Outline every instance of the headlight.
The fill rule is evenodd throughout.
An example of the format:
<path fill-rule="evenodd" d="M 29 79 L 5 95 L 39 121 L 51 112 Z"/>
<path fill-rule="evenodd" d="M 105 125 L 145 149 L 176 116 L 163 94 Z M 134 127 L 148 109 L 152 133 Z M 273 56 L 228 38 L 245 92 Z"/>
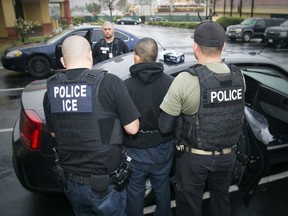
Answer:
<path fill-rule="evenodd" d="M 282 37 L 287 37 L 288 36 L 288 32 L 280 32 L 279 36 Z"/>
<path fill-rule="evenodd" d="M 235 29 L 236 34 L 237 33 L 241 33 L 242 31 L 241 27 L 240 29 Z"/>
<path fill-rule="evenodd" d="M 22 52 L 18 50 L 13 50 L 15 51 L 11 51 L 6 54 L 6 57 L 9 58 L 20 57 L 22 54 Z"/>

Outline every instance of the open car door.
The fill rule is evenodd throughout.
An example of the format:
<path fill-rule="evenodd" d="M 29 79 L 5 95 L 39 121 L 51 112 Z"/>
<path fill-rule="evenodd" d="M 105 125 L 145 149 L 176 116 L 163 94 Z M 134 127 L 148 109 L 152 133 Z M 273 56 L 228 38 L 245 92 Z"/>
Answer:
<path fill-rule="evenodd" d="M 269 160 L 268 153 L 266 146 L 258 140 L 256 139 L 246 118 L 245 119 L 242 134 L 236 149 L 237 155 L 237 160 L 235 168 L 234 177 L 233 182 L 238 185 L 240 193 L 242 197 L 244 205 L 248 206 L 251 199 L 257 187 L 260 180 L 268 169 L 269 164 Z"/>
<path fill-rule="evenodd" d="M 278 66 L 262 63 L 264 64 L 252 64 L 238 65 L 241 69 L 245 77 L 246 87 L 245 99 L 247 107 L 245 107 L 245 119 L 243 133 L 238 145 L 238 160 L 236 170 L 239 168 L 238 175 L 236 175 L 237 183 L 245 205 L 248 205 L 255 191 L 260 180 L 266 173 L 269 169 L 271 165 L 283 162 L 288 160 L 288 143 L 285 141 L 288 136 L 287 132 L 288 124 L 288 73 Z"/>

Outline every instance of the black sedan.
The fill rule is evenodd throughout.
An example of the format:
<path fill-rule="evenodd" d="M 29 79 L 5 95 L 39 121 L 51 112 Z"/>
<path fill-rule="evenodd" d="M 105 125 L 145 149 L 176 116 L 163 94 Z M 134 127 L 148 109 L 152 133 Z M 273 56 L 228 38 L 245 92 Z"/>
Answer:
<path fill-rule="evenodd" d="M 61 45 L 65 38 L 72 35 L 79 35 L 84 37 L 88 40 L 92 47 L 98 41 L 103 38 L 102 27 L 100 26 L 90 26 L 86 25 L 88 26 L 75 27 L 65 30 L 58 34 L 43 42 L 35 43 L 31 43 L 26 45 L 8 48 L 4 53 L 1 59 L 2 64 L 5 69 L 10 70 L 21 72 L 27 72 L 33 76 L 39 78 L 46 77 L 50 73 L 51 69 L 59 69 L 63 68 L 61 62 L 60 64 L 60 59 L 62 55 L 61 49 Z M 130 51 L 133 51 L 135 45 L 139 39 L 137 36 L 133 35 L 128 32 L 119 29 L 115 29 L 115 36 L 120 38 L 126 42 Z"/>
<path fill-rule="evenodd" d="M 233 183 L 237 184 L 243 195 L 245 203 L 248 203 L 261 178 L 267 172 L 269 165 L 288 161 L 288 71 L 282 68 L 276 63 L 259 55 L 239 54 L 227 54 L 223 55 L 227 64 L 235 64 L 240 67 L 245 76 L 246 86 L 245 100 L 246 98 L 245 122 L 242 135 L 235 150 L 238 156 L 238 160 L 235 170 Z M 20 182 L 27 190 L 40 193 L 49 192 L 61 192 L 53 175 L 52 169 L 55 160 L 52 148 L 56 145 L 55 139 L 50 134 L 47 130 L 42 104 L 44 94 L 46 90 L 46 80 L 39 80 L 31 83 L 24 88 L 21 98 L 21 113 L 14 126 L 12 140 L 14 170 Z M 129 72 L 128 68 L 133 64 L 133 53 L 128 53 L 95 65 L 94 67 L 100 69 L 106 69 L 109 73 L 113 73 L 124 80 L 129 76 Z M 159 61 L 163 62 L 166 74 L 174 76 L 197 62 L 193 53 L 185 53 L 185 62 L 176 64 L 163 61 L 163 53 L 159 53 Z M 147 180 L 147 202 L 152 194 Z"/>
<path fill-rule="evenodd" d="M 118 24 L 125 25 L 123 24 L 133 25 L 137 25 L 141 23 L 142 22 L 138 19 L 137 19 L 130 17 L 123 17 L 121 18 L 116 20 L 117 25 Z"/>

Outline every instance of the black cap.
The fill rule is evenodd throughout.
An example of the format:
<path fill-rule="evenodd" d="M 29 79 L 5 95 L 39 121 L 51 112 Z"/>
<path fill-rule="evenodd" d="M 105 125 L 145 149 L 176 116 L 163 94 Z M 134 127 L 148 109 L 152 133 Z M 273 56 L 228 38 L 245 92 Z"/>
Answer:
<path fill-rule="evenodd" d="M 223 46 L 226 40 L 226 36 L 224 28 L 219 23 L 211 21 L 203 21 L 196 26 L 194 34 L 194 40 L 197 44 L 209 47 L 218 47 Z"/>

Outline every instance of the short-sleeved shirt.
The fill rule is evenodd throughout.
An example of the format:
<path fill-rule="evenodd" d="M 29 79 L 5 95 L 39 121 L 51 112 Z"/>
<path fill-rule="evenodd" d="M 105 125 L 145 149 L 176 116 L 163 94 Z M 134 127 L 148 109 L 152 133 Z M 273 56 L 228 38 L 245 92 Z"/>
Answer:
<path fill-rule="evenodd" d="M 135 120 L 140 117 L 140 114 L 133 102 L 123 81 L 117 76 L 112 74 L 106 73 L 100 85 L 99 93 L 98 97 L 101 105 L 106 110 L 117 114 L 123 126 L 127 125 Z M 117 145 L 113 145 L 108 151 L 103 151 L 95 152 L 93 151 L 89 152 L 69 151 L 71 152 L 65 151 L 65 155 L 64 153 L 59 151 L 59 158 L 62 158 L 62 164 L 63 168 L 67 171 L 72 172 L 81 176 L 87 176 L 91 174 L 91 170 L 96 170 L 95 161 L 102 160 L 104 159 L 111 162 L 105 165 L 109 172 L 114 171 L 119 165 L 121 157 L 120 158 L 118 154 L 123 150 Z M 46 123 L 49 131 L 54 132 L 49 103 L 48 97 L 46 92 L 43 103 L 46 120 Z M 77 79 L 80 75 L 86 68 L 80 69 L 75 69 L 67 71 L 66 74 L 68 79 Z M 98 167 L 98 172 L 102 173 L 103 167 Z"/>
<path fill-rule="evenodd" d="M 187 115 L 191 115 L 195 114 L 198 110 L 200 102 L 200 86 L 198 77 L 192 75 L 188 72 L 182 72 L 175 78 L 171 85 L 160 106 L 163 111 L 172 116 L 178 116 L 182 113 Z M 228 73 L 231 71 L 225 63 L 210 63 L 205 65 L 209 68 L 208 69 L 216 73 Z"/>

